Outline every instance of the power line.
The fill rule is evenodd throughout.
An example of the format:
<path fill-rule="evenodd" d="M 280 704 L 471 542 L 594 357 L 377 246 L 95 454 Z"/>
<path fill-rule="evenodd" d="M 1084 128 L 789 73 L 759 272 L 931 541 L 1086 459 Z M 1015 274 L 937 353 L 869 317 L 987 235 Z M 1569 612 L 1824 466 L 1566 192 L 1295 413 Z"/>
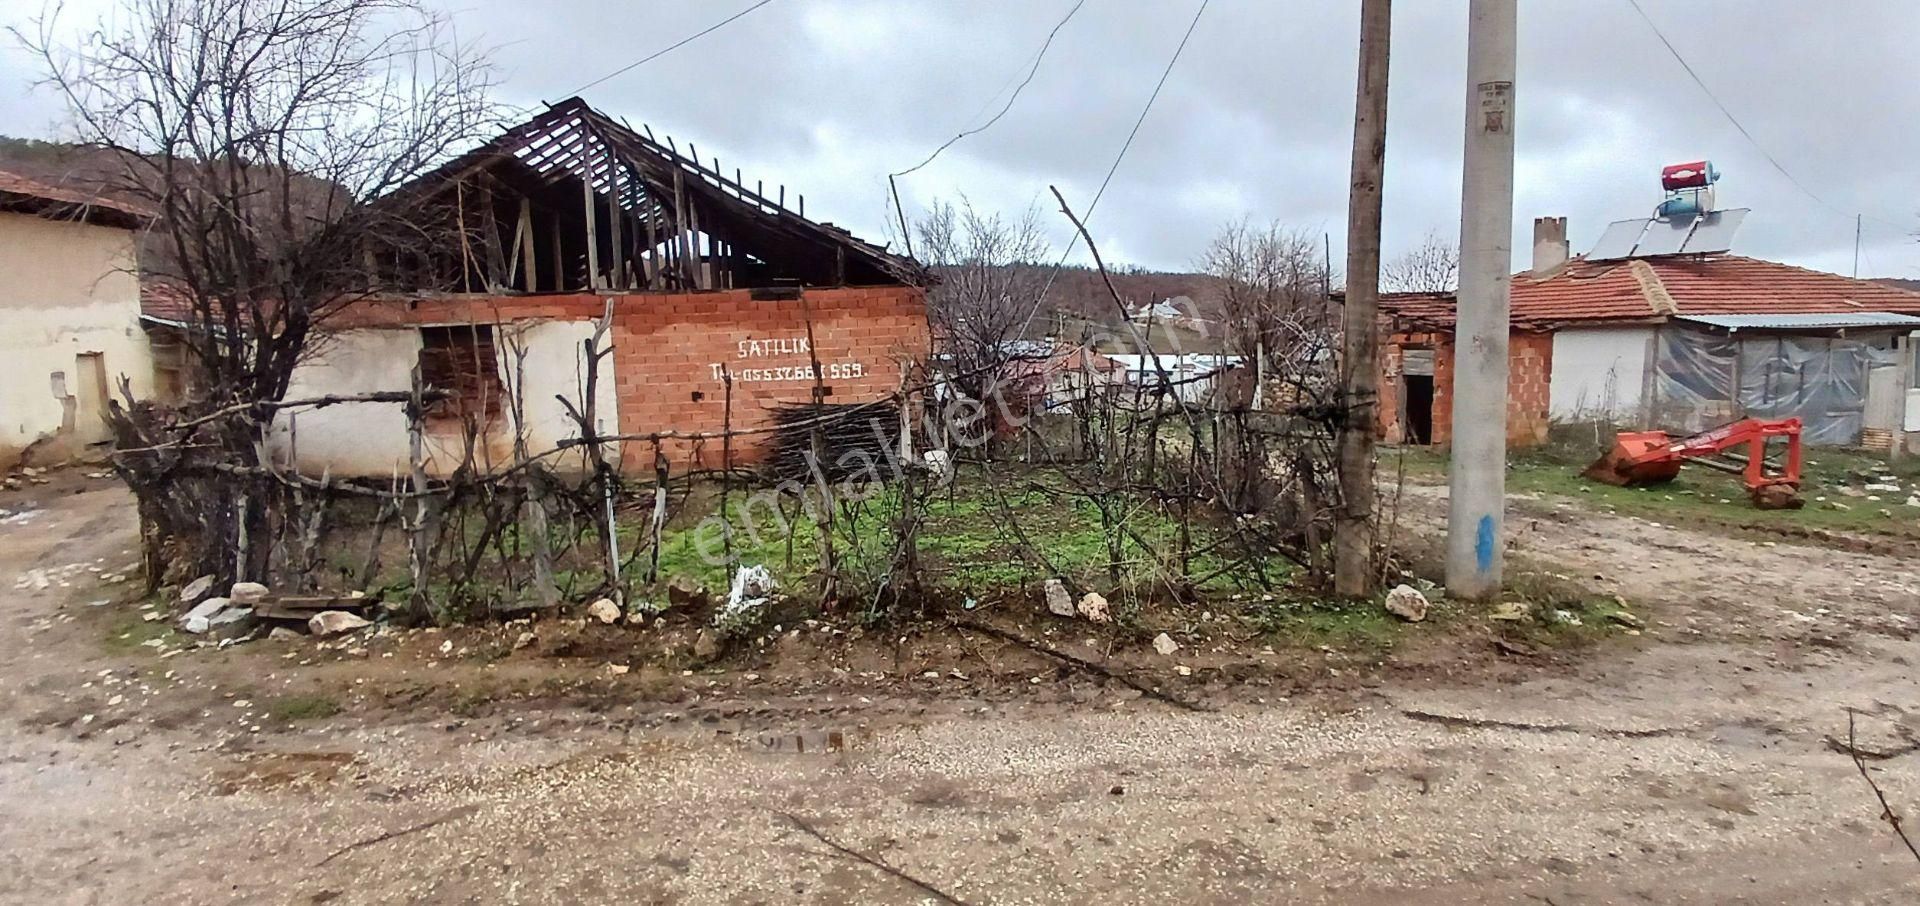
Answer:
<path fill-rule="evenodd" d="M 1899 229 L 1905 229 L 1884 219 L 1844 209 L 1827 201 L 1795 177 L 1739 120 L 1711 89 L 1640 5 L 1639 0 L 1627 0 L 1672 56 L 1726 118 L 1761 154 L 1766 161 L 1798 190 L 1819 204 L 1838 214 L 1845 216 L 1862 216 Z"/>
<path fill-rule="evenodd" d="M 1014 90 L 1000 110 L 984 123 L 977 127 L 959 133 L 939 146 L 921 162 L 907 169 L 890 174 L 890 178 L 908 175 L 928 165 L 949 147 L 965 138 L 982 132 L 994 125 L 1009 111 L 1021 93 L 1033 80 L 1042 61 L 1058 33 L 1084 4 L 1086 0 L 1077 0 L 1061 19 L 1053 26 L 1039 50 L 1035 55 L 1024 78 Z"/>
<path fill-rule="evenodd" d="M 1183 36 L 1162 72 L 1159 79 L 1106 173 L 1096 193 L 1081 217 L 1083 225 L 1089 223 L 1097 206 L 1131 147 L 1195 30 L 1211 0 L 1202 0 L 1192 18 Z M 1023 322 L 1018 334 L 1024 336 L 1040 306 L 1047 296 L 1065 262 L 1079 241 L 1080 235 L 1076 230 L 1051 272 Z"/>
<path fill-rule="evenodd" d="M 1202 0 L 1174 53 L 1169 60 L 1145 105 L 1137 118 L 1122 147 L 1114 159 L 1093 199 L 1082 216 L 1083 221 L 1090 219 L 1101 198 L 1128 152 L 1196 28 L 1211 0 Z"/>
<path fill-rule="evenodd" d="M 773 2 L 773 0 L 759 0 L 756 3 L 708 27 L 677 42 L 582 86 L 572 91 L 568 95 L 576 95 L 669 53 L 725 26 Z"/>

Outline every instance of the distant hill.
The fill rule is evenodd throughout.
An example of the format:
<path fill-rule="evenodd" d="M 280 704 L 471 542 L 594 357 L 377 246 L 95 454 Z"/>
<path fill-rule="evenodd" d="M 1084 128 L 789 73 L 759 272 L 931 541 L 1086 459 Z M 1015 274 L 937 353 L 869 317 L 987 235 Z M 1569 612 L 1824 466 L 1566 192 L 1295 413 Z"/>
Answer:
<path fill-rule="evenodd" d="M 1900 278 L 1875 278 L 1874 282 L 1876 282 L 1910 291 L 1920 292 L 1920 279 Z"/>
<path fill-rule="evenodd" d="M 1184 295 L 1194 300 L 1199 317 L 1216 319 L 1221 311 L 1221 293 L 1218 280 L 1210 275 L 1186 272 L 1163 272 L 1134 269 L 1109 271 L 1115 288 L 1130 307 Z M 1115 314 L 1111 296 L 1097 270 L 1090 267 L 1063 267 L 1055 282 L 1048 302 L 1055 309 L 1099 320 L 1111 320 Z"/>
<path fill-rule="evenodd" d="M 121 171 L 110 152 L 66 143 L 0 136 L 0 167 L 42 183 L 71 188 L 98 191 Z"/>
<path fill-rule="evenodd" d="M 1216 318 L 1221 310 L 1221 292 L 1216 278 L 1201 273 L 1151 271 L 1143 269 L 1120 267 L 1109 271 L 1115 289 L 1129 308 L 1178 296 L 1186 296 L 1194 300 L 1198 315 L 1205 318 Z M 1098 271 L 1088 266 L 1062 266 L 1054 279 L 1043 308 L 1096 321 L 1115 321 L 1118 317 L 1110 294 Z M 1029 270 L 1043 280 L 1053 266 L 1049 264 L 1014 265 Z M 936 275 L 942 269 L 934 267 Z"/>

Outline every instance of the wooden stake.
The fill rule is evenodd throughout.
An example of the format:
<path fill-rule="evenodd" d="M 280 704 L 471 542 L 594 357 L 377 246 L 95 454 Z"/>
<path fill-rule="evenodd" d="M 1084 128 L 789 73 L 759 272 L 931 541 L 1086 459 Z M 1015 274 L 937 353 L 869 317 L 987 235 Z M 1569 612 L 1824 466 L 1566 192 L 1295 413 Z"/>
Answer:
<path fill-rule="evenodd" d="M 522 285 L 530 292 L 536 292 L 538 287 L 533 234 L 534 227 L 530 199 L 522 197 L 520 201 L 519 221 L 516 232 L 518 240 L 517 258 L 524 261 L 525 277 Z"/>
<path fill-rule="evenodd" d="M 603 287 L 603 280 L 600 274 L 597 245 L 596 204 L 595 195 L 590 181 L 583 178 L 583 208 L 585 217 L 586 255 L 588 273 L 587 288 L 598 289 Z"/>

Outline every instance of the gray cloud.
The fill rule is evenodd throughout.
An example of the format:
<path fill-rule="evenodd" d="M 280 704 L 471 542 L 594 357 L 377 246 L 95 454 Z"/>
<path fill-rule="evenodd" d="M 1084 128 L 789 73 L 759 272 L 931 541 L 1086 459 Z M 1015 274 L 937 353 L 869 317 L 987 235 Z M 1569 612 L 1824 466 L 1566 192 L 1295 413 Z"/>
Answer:
<path fill-rule="evenodd" d="M 1643 215 L 1658 201 L 1658 167 L 1704 156 L 1722 167 L 1721 203 L 1754 208 L 1735 250 L 1845 273 L 1853 266 L 1853 212 L 1866 212 L 1863 273 L 1920 276 L 1920 171 L 1910 125 L 1920 119 L 1920 87 L 1910 49 L 1920 45 L 1920 18 L 1904 0 L 1823 5 L 1785 0 L 1642 0 L 1649 13 L 1766 148 L 1826 203 L 1814 201 L 1774 170 L 1675 63 L 1625 0 L 1527 0 L 1522 5 L 1515 243 L 1522 259 L 1534 215 L 1568 215 L 1577 251 L 1589 245 L 1608 221 Z M 874 237 L 887 233 L 886 173 L 916 163 L 941 142 L 995 111 L 1071 0 L 891 2 L 876 0 L 779 0 L 710 36 L 586 92 L 598 108 L 697 144 L 702 154 L 807 196 L 808 211 Z M 1220 223 L 1244 215 L 1330 233 L 1336 260 L 1342 253 L 1358 8 L 1351 0 L 1215 0 L 1102 203 L 1092 226 L 1108 256 L 1155 267 L 1187 266 Z M 1090 0 L 1060 34 L 1032 83 L 1002 121 L 902 182 L 909 208 L 962 193 L 986 208 L 1051 207 L 1050 182 L 1084 208 L 1185 28 L 1194 3 Z M 1456 232 L 1464 82 L 1465 0 L 1422 0 L 1396 9 L 1387 184 L 1386 249 L 1411 247 L 1428 231 Z M 539 5 L 509 0 L 461 0 L 455 16 L 463 39 L 498 44 L 505 100 L 531 105 L 566 92 L 743 7 L 746 0 L 661 4 L 587 0 Z M 0 92 L 0 128 L 15 134 L 47 134 L 59 111 L 50 96 Z M 23 86 L 33 71 L 24 53 L 0 51 L 0 80 Z M 6 10 L 0 20 L 12 25 L 33 12 Z M 1048 217 L 1058 242 L 1068 237 L 1063 220 Z"/>

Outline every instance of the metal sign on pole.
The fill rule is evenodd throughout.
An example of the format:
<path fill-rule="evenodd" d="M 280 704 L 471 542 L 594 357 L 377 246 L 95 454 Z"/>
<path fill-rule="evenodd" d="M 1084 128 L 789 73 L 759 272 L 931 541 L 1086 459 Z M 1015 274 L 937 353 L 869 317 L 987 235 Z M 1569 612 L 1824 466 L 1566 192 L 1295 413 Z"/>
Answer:
<path fill-rule="evenodd" d="M 1467 97 L 1455 359 L 1446 574 L 1448 593 L 1470 600 L 1496 597 L 1502 586 L 1508 370 L 1509 303 L 1513 193 L 1517 0 L 1471 0 L 1469 8 Z"/>

